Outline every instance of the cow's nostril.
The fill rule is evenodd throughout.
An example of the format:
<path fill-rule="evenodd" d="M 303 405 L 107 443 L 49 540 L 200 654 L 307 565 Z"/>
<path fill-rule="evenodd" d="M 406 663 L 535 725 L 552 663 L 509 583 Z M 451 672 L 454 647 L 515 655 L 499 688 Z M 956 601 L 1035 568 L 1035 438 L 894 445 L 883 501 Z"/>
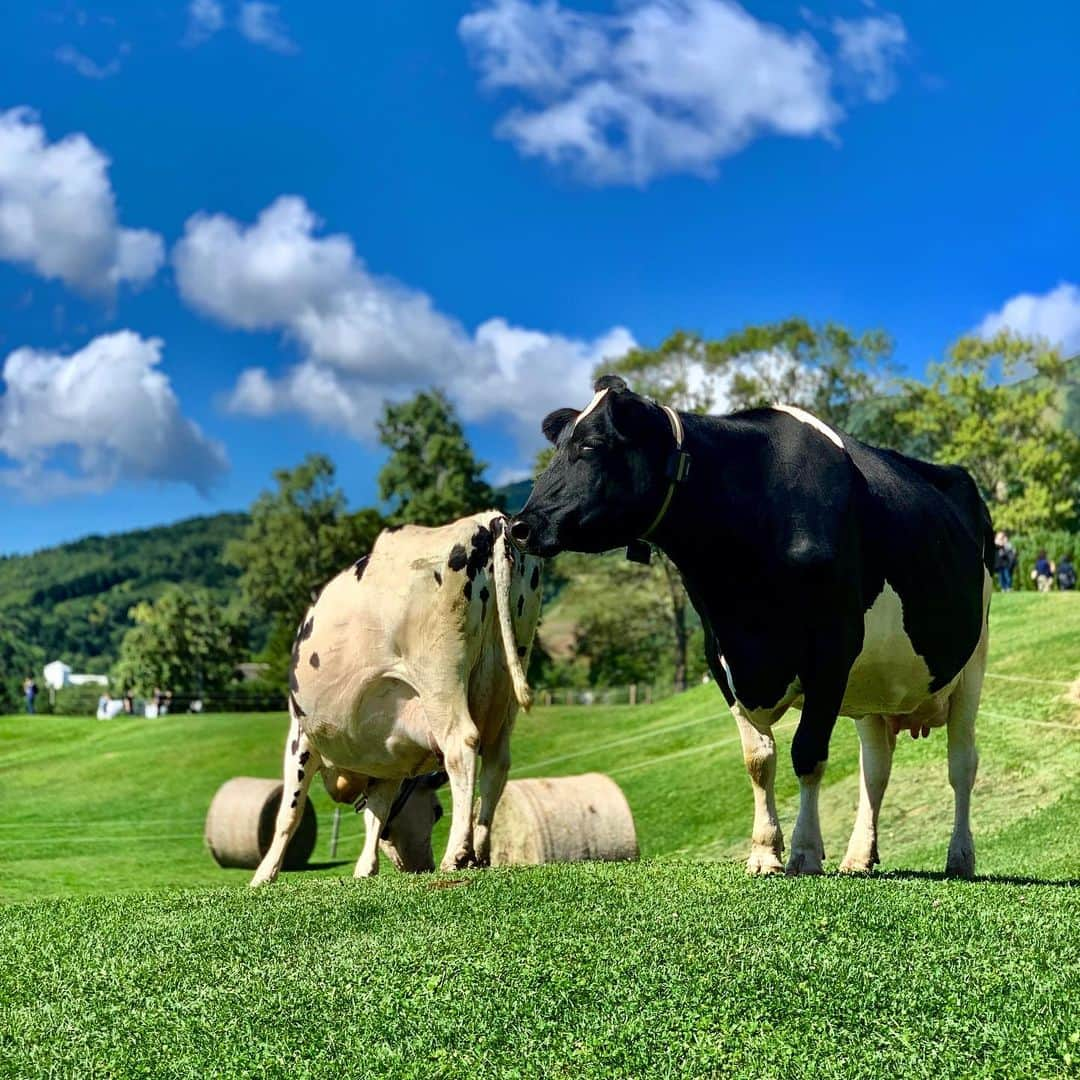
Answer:
<path fill-rule="evenodd" d="M 512 539 L 516 542 L 522 544 L 526 543 L 530 537 L 531 530 L 528 524 L 521 520 L 517 520 L 511 525 L 510 534 Z"/>

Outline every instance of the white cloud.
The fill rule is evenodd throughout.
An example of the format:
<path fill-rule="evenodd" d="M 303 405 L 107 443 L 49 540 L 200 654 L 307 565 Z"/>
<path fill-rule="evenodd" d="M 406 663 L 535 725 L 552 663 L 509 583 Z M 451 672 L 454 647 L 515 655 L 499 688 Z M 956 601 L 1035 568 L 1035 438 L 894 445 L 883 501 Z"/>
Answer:
<path fill-rule="evenodd" d="M 566 164 L 591 183 L 643 183 L 668 173 L 713 174 L 718 160 L 733 155 L 759 137 L 774 134 L 796 137 L 829 137 L 844 113 L 831 88 L 838 75 L 857 83 L 872 101 L 886 96 L 904 25 L 894 16 L 873 16 L 842 22 L 839 54 L 832 59 L 807 31 L 793 32 L 759 21 L 732 0 L 632 0 L 611 15 L 575 11 L 554 0 L 488 0 L 480 10 L 463 18 L 458 29 L 488 89 L 518 92 L 532 107 L 516 106 L 502 119 L 496 133 L 512 141 L 523 154 Z"/>
<path fill-rule="evenodd" d="M 902 21 L 895 13 L 858 19 L 834 19 L 831 26 L 839 42 L 838 54 L 843 67 L 861 84 L 863 92 L 868 100 L 879 103 L 895 93 L 897 82 L 895 67 L 906 51 L 908 36 Z"/>
<path fill-rule="evenodd" d="M 100 64 L 71 45 L 65 45 L 58 48 L 54 54 L 56 61 L 70 67 L 83 77 L 95 80 L 103 80 L 120 72 L 123 57 L 130 53 L 130 46 L 124 42 L 119 48 L 115 57 L 106 64 Z"/>
<path fill-rule="evenodd" d="M 143 283 L 154 275 L 165 258 L 161 236 L 151 230 L 122 228 L 117 221 L 115 197 L 108 176 L 109 159 L 82 134 L 74 134 L 51 143 L 33 111 L 19 108 L 0 113 L 0 259 L 30 267 L 42 277 L 57 279 L 84 293 L 110 294 L 119 282 Z"/>
<path fill-rule="evenodd" d="M 296 52 L 297 47 L 290 37 L 282 19 L 277 5 L 256 0 L 250 0 L 241 4 L 238 22 L 240 33 L 249 41 L 274 51 L 286 54 Z"/>
<path fill-rule="evenodd" d="M 628 331 L 617 327 L 589 342 L 514 327 L 502 319 L 490 319 L 471 335 L 455 319 L 439 311 L 426 294 L 368 271 L 347 235 L 318 235 L 320 222 L 300 197 L 283 195 L 247 226 L 225 215 L 198 214 L 189 220 L 172 256 L 181 295 L 193 307 L 226 325 L 252 331 L 278 331 L 300 348 L 302 360 L 277 378 L 263 367 L 245 370 L 225 402 L 236 413 L 265 417 L 283 412 L 298 412 L 314 422 L 369 440 L 384 400 L 396 400 L 424 386 L 444 385 L 469 421 L 500 417 L 509 424 L 524 449 L 539 445 L 538 422 L 544 411 L 570 402 L 588 390 L 594 365 L 604 358 L 619 356 L 634 344 Z"/>
<path fill-rule="evenodd" d="M 223 6 L 218 0 L 191 0 L 188 6 L 188 25 L 185 41 L 190 44 L 195 45 L 207 40 L 222 29 L 225 23 L 225 16 Z"/>
<path fill-rule="evenodd" d="M 478 420 L 498 414 L 509 418 L 523 453 L 540 444 L 539 424 L 544 415 L 556 408 L 579 405 L 589 398 L 595 370 L 605 360 L 617 359 L 637 345 L 630 331 L 620 325 L 589 341 L 513 326 L 502 318 L 491 318 L 478 327 L 475 334 L 476 363 L 448 385 L 466 420 Z"/>
<path fill-rule="evenodd" d="M 1005 328 L 1025 336 L 1045 337 L 1052 345 L 1059 346 L 1066 355 L 1080 353 L 1080 287 L 1072 283 L 1064 282 L 1044 294 L 1022 293 L 1007 300 L 1000 309 L 986 316 L 975 331 L 984 336 L 990 336 Z"/>
<path fill-rule="evenodd" d="M 96 337 L 82 349 L 68 355 L 25 347 L 9 354 L 2 370 L 6 390 L 0 397 L 0 453 L 15 464 L 0 470 L 0 482 L 33 500 L 84 492 L 103 492 L 121 482 L 184 482 L 204 493 L 229 466 L 223 448 L 183 415 L 168 378 L 159 368 L 163 343 L 126 330 Z"/>

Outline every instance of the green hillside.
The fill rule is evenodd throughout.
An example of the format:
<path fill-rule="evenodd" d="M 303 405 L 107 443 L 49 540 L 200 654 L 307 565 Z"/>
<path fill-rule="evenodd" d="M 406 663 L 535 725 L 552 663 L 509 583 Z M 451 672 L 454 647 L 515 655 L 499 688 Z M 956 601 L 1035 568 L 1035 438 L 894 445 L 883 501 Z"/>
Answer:
<path fill-rule="evenodd" d="M 13 900 L 76 893 L 239 884 L 246 874 L 217 869 L 201 846 L 204 814 L 216 787 L 234 775 L 275 776 L 286 719 L 271 715 L 174 715 L 159 721 L 11 717 L 0 721 L 0 899 Z M 1009 875 L 1066 876 L 1080 869 L 1080 645 L 1080 594 L 1011 594 L 995 598 L 992 614 L 992 653 L 979 727 L 981 765 L 973 804 L 980 872 Z M 747 846 L 752 804 L 736 731 L 716 688 L 706 685 L 652 706 L 541 707 L 517 722 L 512 776 L 565 775 L 597 770 L 609 773 L 623 787 L 635 816 L 643 855 L 667 858 L 741 859 Z M 951 792 L 946 781 L 944 732 L 923 741 L 900 740 L 883 815 L 883 869 L 938 870 L 943 866 L 951 821 Z M 836 860 L 842 855 L 857 798 L 857 741 L 852 723 L 837 725 L 821 800 L 826 849 Z M 787 834 L 793 825 L 798 788 L 786 758 L 794 714 L 777 728 L 782 758 L 777 793 Z M 319 862 L 327 862 L 332 805 L 317 783 L 313 792 L 320 819 Z M 359 851 L 361 819 L 349 814 L 342 833 L 341 858 L 353 858 Z M 310 873 L 338 876 L 349 867 L 327 866 Z"/>
<path fill-rule="evenodd" d="M 165 526 L 104 536 L 96 535 L 27 555 L 0 556 L 0 630 L 16 626 L 22 641 L 43 663 L 60 657 L 79 669 L 105 671 L 115 657 L 124 633 L 130 624 L 127 612 L 138 601 L 155 599 L 171 583 L 209 588 L 226 604 L 232 597 L 237 570 L 225 564 L 221 558 L 226 542 L 240 534 L 248 522 L 246 514 L 226 513 L 208 517 L 197 517 Z"/>
<path fill-rule="evenodd" d="M 514 775 L 560 775 L 600 768 L 621 783 L 634 813 L 645 861 L 407 876 L 385 869 L 378 879 L 356 882 L 349 875 L 361 839 L 359 818 L 347 815 L 337 859 L 328 856 L 330 803 L 317 791 L 320 832 L 314 865 L 254 894 L 245 888 L 249 872 L 217 869 L 201 844 L 203 817 L 216 786 L 235 774 L 276 774 L 284 716 L 212 716 L 102 722 L 54 718 L 0 719 L 0 899 L 0 966 L 0 1075 L 339 1076 L 451 1077 L 500 1076 L 980 1077 L 1077 1075 L 1080 1035 L 1080 596 L 1013 594 L 994 601 L 989 679 L 979 722 L 981 761 L 973 814 L 981 880 L 967 883 L 940 880 L 951 819 L 944 732 L 900 744 L 883 814 L 883 873 L 871 879 L 750 879 L 741 868 L 751 820 L 751 799 L 735 731 L 715 687 L 705 686 L 652 707 L 543 708 L 518 722 Z M 857 749 L 851 724 L 837 727 L 822 804 L 826 846 L 835 867 L 855 814 Z M 785 762 L 778 775 L 782 822 L 790 836 L 797 787 Z M 791 722 L 779 732 L 785 756 Z"/>

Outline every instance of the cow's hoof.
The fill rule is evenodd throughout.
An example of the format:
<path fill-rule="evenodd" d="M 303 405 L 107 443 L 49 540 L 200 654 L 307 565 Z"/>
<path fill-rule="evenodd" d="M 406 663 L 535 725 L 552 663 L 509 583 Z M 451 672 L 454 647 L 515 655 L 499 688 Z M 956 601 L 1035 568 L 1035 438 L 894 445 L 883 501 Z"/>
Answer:
<path fill-rule="evenodd" d="M 440 864 L 440 872 L 452 872 L 460 870 L 475 868 L 477 865 L 476 856 L 471 852 L 459 852 L 452 856 L 445 857 Z"/>
<path fill-rule="evenodd" d="M 870 857 L 863 858 L 847 856 L 840 865 L 839 870 L 840 873 L 852 875 L 868 875 L 873 873 L 877 862 L 876 858 Z"/>
<path fill-rule="evenodd" d="M 973 848 L 967 847 L 950 848 L 947 858 L 945 873 L 947 877 L 969 880 L 973 879 L 975 875 L 975 860 Z"/>
<path fill-rule="evenodd" d="M 784 868 L 777 853 L 769 847 L 753 847 L 747 860 L 746 869 L 748 874 L 754 876 L 765 876 L 783 873 Z"/>
<path fill-rule="evenodd" d="M 785 872 L 790 876 L 815 876 L 820 875 L 824 872 L 820 855 L 815 851 L 794 849 L 790 857 Z"/>

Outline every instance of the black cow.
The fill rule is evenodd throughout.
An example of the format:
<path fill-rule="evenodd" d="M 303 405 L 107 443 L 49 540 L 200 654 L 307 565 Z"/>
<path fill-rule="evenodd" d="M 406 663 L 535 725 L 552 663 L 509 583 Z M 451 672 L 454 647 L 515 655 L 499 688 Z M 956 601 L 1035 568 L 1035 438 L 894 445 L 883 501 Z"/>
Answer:
<path fill-rule="evenodd" d="M 855 718 L 861 743 L 861 795 L 856 824 L 841 870 L 868 872 L 877 861 L 876 825 L 898 731 L 906 727 L 914 737 L 947 723 L 949 778 L 955 794 L 955 822 L 945 872 L 970 878 L 975 871 L 968 807 L 977 764 L 974 725 L 985 667 L 993 537 L 988 512 L 970 476 L 960 467 L 937 467 L 839 434 L 805 411 L 784 405 L 713 417 L 674 413 L 628 390 L 620 377 L 603 376 L 586 410 L 560 409 L 543 420 L 543 432 L 558 448 L 511 530 L 516 541 L 534 554 L 549 556 L 563 550 L 596 552 L 650 540 L 676 563 L 704 626 L 708 664 L 737 721 L 756 802 L 749 872 L 780 872 L 783 841 L 774 803 L 775 746 L 770 728 L 793 705 L 803 710 L 792 742 L 792 760 L 801 785 L 801 800 L 787 872 L 820 873 L 824 856 L 816 798 L 838 714 Z"/>

